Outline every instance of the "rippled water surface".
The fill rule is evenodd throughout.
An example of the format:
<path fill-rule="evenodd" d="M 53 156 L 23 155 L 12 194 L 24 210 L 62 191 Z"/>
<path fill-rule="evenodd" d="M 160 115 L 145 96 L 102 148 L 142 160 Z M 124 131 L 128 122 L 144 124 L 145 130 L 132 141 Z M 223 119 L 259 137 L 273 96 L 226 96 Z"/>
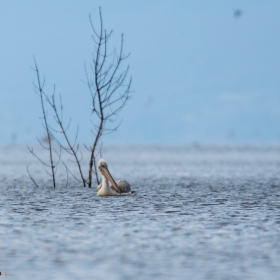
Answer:
<path fill-rule="evenodd" d="M 246 147 L 232 148 L 222 147 L 206 147 L 190 146 L 181 148 L 161 147 L 113 147 L 105 149 L 103 154 L 114 177 L 128 179 L 136 193 L 132 196 L 118 197 L 97 197 L 95 189 L 85 188 L 69 176 L 68 187 L 64 170 L 57 171 L 58 187 L 53 189 L 44 168 L 29 153 L 25 147 L 0 147 L 0 271 L 7 273 L 9 279 L 280 279 L 280 147 Z M 26 173 L 27 165 L 41 187 L 35 187 Z M 38 150 L 38 154 L 44 158 L 48 157 L 46 153 Z M 69 164 L 69 168 L 75 173 L 74 165 Z M 87 170 L 86 164 L 82 167 Z"/>

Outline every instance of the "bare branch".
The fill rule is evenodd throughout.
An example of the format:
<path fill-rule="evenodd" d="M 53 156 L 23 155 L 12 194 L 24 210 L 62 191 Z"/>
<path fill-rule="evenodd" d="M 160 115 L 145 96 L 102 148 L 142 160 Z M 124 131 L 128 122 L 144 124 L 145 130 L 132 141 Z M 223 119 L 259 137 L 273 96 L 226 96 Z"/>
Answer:
<path fill-rule="evenodd" d="M 94 125 L 96 132 L 91 131 L 95 136 L 91 149 L 91 154 L 89 168 L 88 186 L 92 187 L 92 173 L 96 174 L 96 181 L 99 185 L 99 179 L 97 175 L 96 158 L 96 151 L 100 138 L 106 133 L 111 133 L 119 127 L 120 123 L 115 128 L 106 128 L 105 125 L 106 121 L 113 121 L 113 119 L 123 108 L 130 97 L 131 78 L 126 86 L 125 83 L 129 69 L 128 65 L 123 72 L 119 73 L 123 61 L 128 58 L 129 55 L 123 55 L 123 33 L 121 36 L 120 49 L 118 53 L 114 50 L 114 54 L 112 58 L 108 50 L 108 42 L 112 34 L 112 31 L 108 33 L 103 28 L 103 20 L 101 10 L 99 8 L 100 26 L 100 30 L 98 33 L 93 25 L 90 16 L 90 22 L 93 32 L 93 40 L 95 47 L 95 53 L 93 56 L 91 68 L 92 72 L 92 80 L 85 66 L 85 70 L 87 85 L 91 94 L 92 100 L 92 113 L 96 116 L 99 121 L 99 125 Z"/>
<path fill-rule="evenodd" d="M 78 179 L 70 170 L 64 162 L 63 163 L 63 164 L 67 170 L 67 172 L 69 172 L 75 180 L 79 182 L 84 184 L 84 182 Z M 85 184 L 84 187 L 86 186 Z"/>
<path fill-rule="evenodd" d="M 44 84 L 45 82 L 45 78 L 41 84 L 40 76 L 38 68 L 35 57 L 34 58 L 34 62 L 35 70 L 37 78 L 37 87 L 35 87 L 35 89 L 39 94 L 40 99 L 41 103 L 41 107 L 43 115 L 44 126 L 47 134 L 48 143 L 47 144 L 47 148 L 49 151 L 50 166 L 44 163 L 45 166 L 49 166 L 51 169 L 51 174 L 53 185 L 54 188 L 56 185 L 55 174 L 54 170 L 55 166 L 53 162 L 53 150 L 52 146 L 50 130 L 49 125 L 47 119 L 47 114 L 45 108 L 44 99 L 45 95 L 43 89 Z M 32 153 L 39 161 L 43 163 L 33 152 L 32 150 Z M 39 143 L 41 144 L 40 140 Z"/>
<path fill-rule="evenodd" d="M 27 167 L 27 172 L 30 178 L 36 187 L 39 187 L 35 180 L 34 179 L 31 175 L 29 171 L 28 166 Z"/>

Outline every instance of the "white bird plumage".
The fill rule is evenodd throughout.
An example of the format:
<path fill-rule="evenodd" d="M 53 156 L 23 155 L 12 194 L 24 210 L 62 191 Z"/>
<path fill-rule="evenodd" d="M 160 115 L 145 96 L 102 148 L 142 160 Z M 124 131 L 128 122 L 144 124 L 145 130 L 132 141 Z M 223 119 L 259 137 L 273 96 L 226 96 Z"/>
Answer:
<path fill-rule="evenodd" d="M 98 193 L 96 193 L 100 196 L 116 196 L 124 194 L 132 194 L 131 190 L 130 189 L 130 185 L 127 181 L 123 180 L 119 180 L 115 181 L 110 173 L 108 169 L 108 166 L 104 159 L 100 159 L 98 162 L 98 168 L 102 176 L 102 181 L 100 185 L 98 185 L 97 189 Z"/>

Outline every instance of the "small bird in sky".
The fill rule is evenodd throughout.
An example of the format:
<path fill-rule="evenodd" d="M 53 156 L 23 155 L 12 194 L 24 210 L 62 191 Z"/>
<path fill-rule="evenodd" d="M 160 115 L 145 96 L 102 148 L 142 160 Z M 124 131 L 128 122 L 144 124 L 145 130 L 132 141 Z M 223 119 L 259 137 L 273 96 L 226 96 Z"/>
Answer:
<path fill-rule="evenodd" d="M 240 9 L 236 9 L 234 12 L 234 16 L 235 18 L 239 18 L 242 14 L 242 11 Z"/>

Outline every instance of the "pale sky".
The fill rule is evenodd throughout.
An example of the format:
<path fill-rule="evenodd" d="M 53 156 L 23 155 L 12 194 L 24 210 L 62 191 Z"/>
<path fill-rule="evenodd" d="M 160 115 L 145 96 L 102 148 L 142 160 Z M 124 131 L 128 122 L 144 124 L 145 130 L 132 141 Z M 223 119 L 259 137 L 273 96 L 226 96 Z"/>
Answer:
<path fill-rule="evenodd" d="M 40 1 L 0 0 L 0 7 L 0 78 L 0 144 L 14 143 L 27 144 L 36 143 L 36 136 L 41 138 L 44 134 L 40 119 L 41 113 L 39 100 L 33 90 L 33 83 L 36 79 L 32 66 L 35 55 L 42 77 L 44 74 L 46 83 L 45 90 L 51 94 L 53 85 L 62 96 L 65 110 L 65 118 L 72 117 L 73 133 L 77 124 L 80 128 L 79 142 L 84 143 L 91 143 L 92 139 L 90 118 L 90 94 L 83 82 L 85 80 L 84 63 L 90 65 L 93 46 L 91 39 L 92 34 L 88 18 L 90 13 L 94 23 L 99 28 L 98 7 L 102 8 L 104 25 L 108 30 L 113 29 L 112 47 L 119 48 L 120 34 L 124 32 L 124 49 L 131 54 L 127 61 L 130 65 L 130 73 L 133 77 L 132 98 L 119 116 L 122 123 L 118 131 L 103 139 L 104 143 L 131 144 L 189 144 L 195 142 L 205 144 L 279 144 L 280 140 L 280 0 L 212 1 L 171 0 L 135 1 L 88 1 L 50 0 Z"/>

